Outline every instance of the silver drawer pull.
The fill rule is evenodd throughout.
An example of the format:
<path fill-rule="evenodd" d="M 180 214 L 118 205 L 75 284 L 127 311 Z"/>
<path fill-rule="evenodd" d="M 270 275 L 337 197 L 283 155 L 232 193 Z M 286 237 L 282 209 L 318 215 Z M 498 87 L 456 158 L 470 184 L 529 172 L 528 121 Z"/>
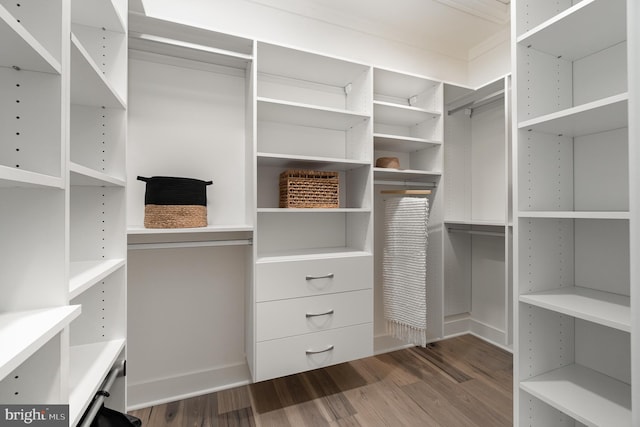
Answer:
<path fill-rule="evenodd" d="M 322 350 L 306 350 L 306 354 L 309 355 L 322 353 L 330 351 L 334 349 L 334 347 L 333 345 L 329 345 L 328 347 Z"/>
<path fill-rule="evenodd" d="M 332 309 L 322 313 L 306 313 L 306 318 L 316 317 L 321 316 L 330 315 L 334 314 L 334 310 Z"/>
<path fill-rule="evenodd" d="M 305 279 L 308 280 L 314 280 L 328 278 L 332 278 L 334 277 L 334 273 L 327 273 L 329 274 L 318 276 L 306 275 Z"/>

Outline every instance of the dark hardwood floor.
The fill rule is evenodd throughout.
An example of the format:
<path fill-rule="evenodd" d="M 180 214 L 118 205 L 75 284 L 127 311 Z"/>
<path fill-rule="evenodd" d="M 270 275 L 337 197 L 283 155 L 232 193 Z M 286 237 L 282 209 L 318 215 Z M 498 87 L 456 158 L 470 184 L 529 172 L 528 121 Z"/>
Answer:
<path fill-rule="evenodd" d="M 155 427 L 186 426 L 190 427 L 259 426 L 290 427 L 313 426 L 390 426 L 495 427 L 512 425 L 512 355 L 471 335 L 465 335 L 436 343 L 424 348 L 416 347 L 290 376 L 130 412 L 143 420 L 143 426 Z"/>

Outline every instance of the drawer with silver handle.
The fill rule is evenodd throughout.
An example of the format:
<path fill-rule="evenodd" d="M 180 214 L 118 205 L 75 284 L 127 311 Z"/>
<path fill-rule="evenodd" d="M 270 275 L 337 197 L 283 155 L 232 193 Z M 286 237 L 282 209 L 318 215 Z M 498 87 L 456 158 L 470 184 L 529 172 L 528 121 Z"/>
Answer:
<path fill-rule="evenodd" d="M 373 323 L 359 325 L 285 338 L 260 342 L 256 345 L 256 363 L 255 382 L 274 378 L 336 364 L 373 355 Z"/>
<path fill-rule="evenodd" d="M 368 255 L 354 257 L 313 259 L 262 263 L 257 263 L 256 278 L 256 302 L 301 297 L 364 289 L 371 289 L 373 285 L 373 270 L 372 257 Z"/>
<path fill-rule="evenodd" d="M 373 322 L 373 293 L 371 289 L 300 298 L 261 302 L 256 304 L 256 341 L 261 341 L 308 333 L 365 323 Z"/>

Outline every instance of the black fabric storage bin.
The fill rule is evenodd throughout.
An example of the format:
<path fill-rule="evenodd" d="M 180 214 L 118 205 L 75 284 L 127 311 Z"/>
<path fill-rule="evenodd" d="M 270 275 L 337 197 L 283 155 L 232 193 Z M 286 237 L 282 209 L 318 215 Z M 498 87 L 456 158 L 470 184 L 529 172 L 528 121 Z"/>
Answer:
<path fill-rule="evenodd" d="M 138 176 L 138 180 L 146 182 L 144 227 L 149 228 L 182 228 L 203 227 L 207 226 L 207 198 L 206 187 L 213 182 L 189 178 L 158 176 L 147 178 Z"/>

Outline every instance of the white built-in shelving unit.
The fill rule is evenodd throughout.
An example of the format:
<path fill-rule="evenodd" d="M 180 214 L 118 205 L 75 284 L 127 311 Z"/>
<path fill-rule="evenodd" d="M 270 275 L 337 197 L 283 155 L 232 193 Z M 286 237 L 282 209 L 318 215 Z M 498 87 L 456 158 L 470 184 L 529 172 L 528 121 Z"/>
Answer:
<path fill-rule="evenodd" d="M 382 264 L 384 241 L 383 217 L 385 199 L 392 196 L 382 195 L 381 191 L 393 189 L 430 189 L 429 204 L 427 263 L 427 340 L 434 341 L 443 337 L 442 305 L 443 301 L 442 237 L 443 215 L 443 194 L 439 187 L 443 170 L 443 100 L 444 86 L 442 82 L 425 77 L 386 69 L 373 68 L 373 165 L 379 157 L 396 157 L 399 161 L 399 168 L 374 167 L 375 197 L 375 260 L 374 264 L 375 290 L 375 352 L 380 353 L 406 345 L 388 335 L 383 314 L 382 291 Z"/>
<path fill-rule="evenodd" d="M 126 179 L 128 188 L 126 209 L 128 241 L 128 339 L 128 408 L 138 408 L 247 383 L 251 380 L 244 354 L 244 291 L 252 261 L 250 245 L 254 227 L 253 180 L 252 113 L 253 109 L 252 80 L 254 41 L 243 38 L 131 13 L 129 17 L 129 117 Z M 150 229 L 143 226 L 145 186 L 136 176 L 175 176 L 214 181 L 207 189 L 208 223 L 206 227 L 178 229 Z"/>
<path fill-rule="evenodd" d="M 511 240 L 512 232 L 510 146 L 510 81 L 508 76 L 476 88 L 468 88 L 449 84 L 445 85 L 444 149 L 445 224 L 447 231 L 444 238 L 445 265 L 444 328 L 447 337 L 470 332 L 504 348 L 510 349 L 513 335 L 512 320 Z"/>
<path fill-rule="evenodd" d="M 3 403 L 69 404 L 69 425 L 78 424 L 103 382 L 118 360 L 125 361 L 126 322 L 125 233 L 124 210 L 125 189 L 124 170 L 126 131 L 126 12 L 127 0 L 99 0 L 88 2 L 58 0 L 52 1 L 18 2 L 1 1 L 0 6 L 0 57 L 0 83 L 3 88 L 2 141 L 0 175 L 2 206 L 3 297 L 0 309 L 0 335 L 5 346 L 0 351 L 0 393 Z M 125 379 L 118 379 L 106 404 L 117 410 L 125 410 Z"/>
<path fill-rule="evenodd" d="M 254 246 L 255 267 L 253 284 L 248 289 L 246 348 L 248 364 L 254 380 L 259 381 L 370 355 L 373 351 L 372 256 L 372 153 L 371 146 L 372 124 L 372 67 L 336 58 L 265 43 L 258 42 L 256 62 L 255 148 L 256 152 L 255 197 L 256 208 Z M 339 208 L 280 208 L 279 203 L 279 174 L 288 169 L 301 169 L 331 171 L 339 173 Z"/>
<path fill-rule="evenodd" d="M 630 341 L 635 331 L 630 297 L 637 285 L 631 277 L 630 229 L 636 213 L 630 206 L 630 182 L 638 165 L 629 161 L 631 121 L 627 114 L 630 106 L 628 60 L 632 43 L 628 43 L 627 8 L 632 10 L 634 1 L 583 0 L 579 2 L 563 1 L 517 1 L 513 12 L 514 116 L 515 211 L 514 226 L 515 300 L 515 420 L 518 425 L 548 425 L 629 426 L 638 424 L 632 418 L 632 373 L 635 369 Z"/>
<path fill-rule="evenodd" d="M 127 106 L 127 2 L 120 0 L 96 0 L 88 2 L 71 0 L 70 72 L 70 123 L 68 160 L 69 186 L 69 230 L 70 238 L 69 297 L 71 302 L 82 306 L 82 315 L 70 325 L 70 424 L 76 424 L 81 418 L 104 379 L 117 361 L 126 361 L 126 270 L 125 173 Z M 126 409 L 126 381 L 119 378 L 109 392 L 111 406 L 122 411 Z"/>

